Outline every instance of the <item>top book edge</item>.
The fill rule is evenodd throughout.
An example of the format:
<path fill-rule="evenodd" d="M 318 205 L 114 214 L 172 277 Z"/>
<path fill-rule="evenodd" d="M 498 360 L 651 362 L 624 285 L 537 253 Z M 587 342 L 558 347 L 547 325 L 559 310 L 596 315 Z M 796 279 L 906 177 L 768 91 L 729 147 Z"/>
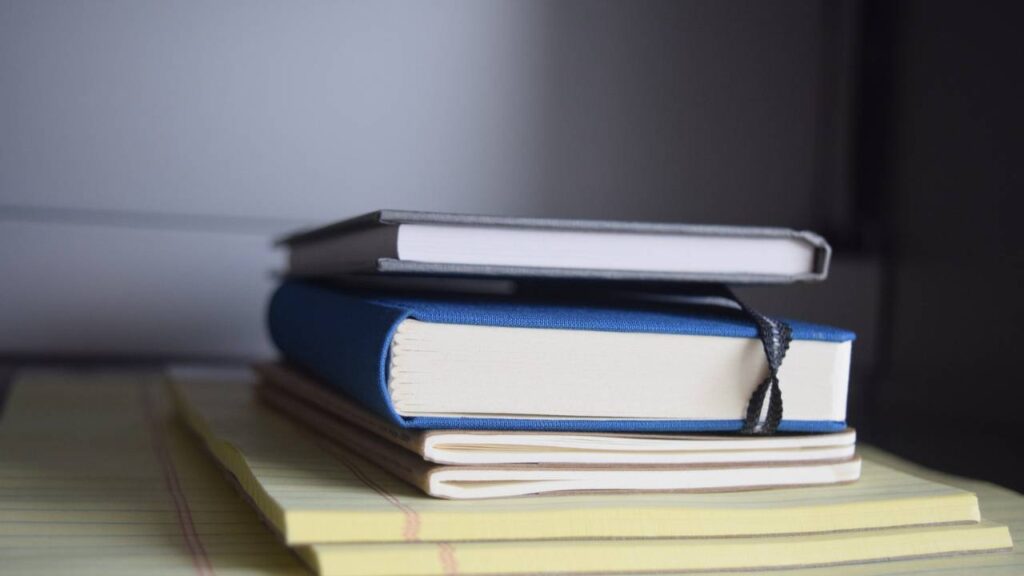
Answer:
<path fill-rule="evenodd" d="M 776 237 L 787 237 L 800 238 L 817 247 L 828 249 L 829 245 L 822 236 L 810 231 L 776 227 L 670 223 L 604 220 L 520 217 L 395 210 L 380 210 L 329 224 L 286 235 L 278 240 L 278 244 L 291 246 L 332 236 L 338 233 L 364 227 L 379 225 L 420 224 L 433 224 L 544 229 L 579 230 L 592 231 L 714 235 L 763 238 Z"/>
<path fill-rule="evenodd" d="M 724 276 L 720 281 L 761 282 L 775 283 L 797 281 L 812 282 L 824 280 L 827 276 L 831 255 L 831 247 L 823 237 L 811 231 L 775 227 L 645 222 L 628 221 L 521 217 L 396 210 L 380 210 L 329 224 L 292 233 L 277 240 L 276 244 L 292 248 L 357 230 L 382 226 L 395 226 L 403 224 L 426 224 L 460 226 L 474 226 L 530 229 L 687 235 L 720 236 L 739 238 L 792 238 L 805 242 L 814 248 L 816 253 L 813 273 L 784 278 L 773 278 Z M 701 281 L 719 281 L 712 277 L 695 279 Z M 679 275 L 668 275 L 665 279 L 679 279 Z M 406 272 L 416 273 L 423 271 L 411 269 Z M 630 274 L 621 279 L 633 279 Z"/>

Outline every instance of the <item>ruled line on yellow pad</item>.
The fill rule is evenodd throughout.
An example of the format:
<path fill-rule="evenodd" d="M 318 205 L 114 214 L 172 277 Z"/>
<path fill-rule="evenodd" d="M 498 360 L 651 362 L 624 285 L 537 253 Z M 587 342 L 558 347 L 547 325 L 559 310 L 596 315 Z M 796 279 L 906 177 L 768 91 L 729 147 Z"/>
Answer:
<path fill-rule="evenodd" d="M 920 479 L 877 464 L 865 463 L 861 480 L 851 485 L 754 492 L 705 494 L 603 494 L 464 501 L 449 501 L 432 498 L 352 454 L 346 460 L 356 464 L 359 474 L 338 460 L 338 448 L 329 451 L 316 435 L 266 408 L 253 397 L 252 383 L 247 380 L 231 382 L 179 378 L 176 383 L 177 404 L 192 426 L 290 544 L 366 541 L 376 542 L 580 538 L 632 538 L 747 535 L 836 531 L 869 528 L 978 521 L 977 500 L 967 491 Z"/>
<path fill-rule="evenodd" d="M 150 439 L 164 477 L 164 482 L 173 502 L 173 509 L 197 574 L 204 576 L 212 575 L 212 567 L 205 548 L 197 532 L 190 507 L 183 493 L 175 464 L 168 450 L 164 432 L 164 425 L 156 414 L 158 401 L 153 396 L 157 393 L 151 383 L 141 386 L 142 396 L 142 412 L 150 433 Z"/>
<path fill-rule="evenodd" d="M 27 371 L 16 376 L 0 420 L 0 574 L 303 574 L 301 564 L 274 536 L 229 485 L 192 435 L 171 419 L 162 376 L 156 372 L 112 373 L 73 371 Z"/>
<path fill-rule="evenodd" d="M 1024 521 L 1024 496 L 1014 491 L 982 481 L 953 476 L 921 467 L 869 446 L 860 449 L 866 461 L 874 461 L 901 471 L 974 492 L 978 497 L 983 517 L 990 521 L 1008 526 L 1013 543 L 1013 551 L 1008 553 L 960 556 L 926 559 L 894 561 L 823 568 L 813 568 L 772 571 L 772 576 L 958 576 L 962 574 L 973 576 L 1024 576 Z M 750 571 L 716 572 L 716 576 L 750 576 Z"/>
<path fill-rule="evenodd" d="M 606 573 L 639 573 L 672 570 L 712 571 L 731 569 L 751 571 L 803 566 L 839 566 L 860 562 L 885 561 L 891 559 L 955 554 L 965 551 L 977 553 L 997 551 L 1007 547 L 1009 538 L 1004 527 L 987 523 L 820 534 L 780 536 L 623 540 L 569 540 L 432 543 L 328 544 L 314 545 L 304 553 L 322 576 L 439 576 L 463 572 L 467 574 Z"/>

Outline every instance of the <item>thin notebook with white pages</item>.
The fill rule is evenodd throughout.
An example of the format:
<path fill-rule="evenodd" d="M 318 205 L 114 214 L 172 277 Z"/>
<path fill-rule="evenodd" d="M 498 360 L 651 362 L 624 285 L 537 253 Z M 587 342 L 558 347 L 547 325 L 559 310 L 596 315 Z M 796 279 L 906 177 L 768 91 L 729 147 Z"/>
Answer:
<path fill-rule="evenodd" d="M 392 210 L 383 210 L 291 235 L 281 241 L 289 250 L 288 275 L 324 277 L 355 273 L 454 276 L 668 281 L 675 282 L 775 283 L 823 280 L 827 274 L 831 248 L 821 236 L 807 231 L 781 228 L 490 216 Z"/>

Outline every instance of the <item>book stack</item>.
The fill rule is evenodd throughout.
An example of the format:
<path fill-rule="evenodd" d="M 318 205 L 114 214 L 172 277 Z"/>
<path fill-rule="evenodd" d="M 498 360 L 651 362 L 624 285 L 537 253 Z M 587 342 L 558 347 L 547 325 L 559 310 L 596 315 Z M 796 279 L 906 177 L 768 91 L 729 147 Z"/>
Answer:
<path fill-rule="evenodd" d="M 1006 528 L 981 522 L 974 495 L 860 461 L 845 414 L 853 334 L 845 330 L 765 316 L 736 299 L 727 285 L 824 280 L 830 255 L 826 242 L 812 233 L 775 229 L 525 219 L 382 211 L 287 238 L 290 270 L 269 303 L 269 329 L 282 359 L 256 366 L 260 382 L 213 386 L 198 377 L 177 377 L 176 400 L 185 419 L 273 528 L 320 574 L 571 573 L 767 569 L 990 551 L 1010 546 Z"/>

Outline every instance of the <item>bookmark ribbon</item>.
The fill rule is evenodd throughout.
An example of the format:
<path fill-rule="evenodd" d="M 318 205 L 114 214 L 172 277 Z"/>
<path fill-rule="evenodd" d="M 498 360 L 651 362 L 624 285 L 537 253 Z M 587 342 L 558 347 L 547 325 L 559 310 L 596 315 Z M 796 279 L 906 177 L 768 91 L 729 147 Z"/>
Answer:
<path fill-rule="evenodd" d="M 678 304 L 701 305 L 727 307 L 742 312 L 755 323 L 765 354 L 768 366 L 768 375 L 754 390 L 748 402 L 741 433 L 755 435 L 770 435 L 775 433 L 783 417 L 783 402 L 778 373 L 792 340 L 792 329 L 786 322 L 768 317 L 743 302 L 728 286 L 721 284 L 700 284 L 681 287 L 675 286 L 668 290 L 650 291 L 650 285 L 642 289 L 647 297 L 656 301 L 672 302 Z"/>
<path fill-rule="evenodd" d="M 769 318 L 746 304 L 726 287 L 726 292 L 757 325 L 759 337 L 762 343 L 769 369 L 767 377 L 756 387 L 749 400 L 741 433 L 756 435 L 770 435 L 776 431 L 782 419 L 783 413 L 783 402 L 778 373 L 792 340 L 792 329 L 786 322 Z M 765 410 L 765 402 L 768 398 L 767 410 Z M 764 421 L 760 416 L 765 413 Z"/>

